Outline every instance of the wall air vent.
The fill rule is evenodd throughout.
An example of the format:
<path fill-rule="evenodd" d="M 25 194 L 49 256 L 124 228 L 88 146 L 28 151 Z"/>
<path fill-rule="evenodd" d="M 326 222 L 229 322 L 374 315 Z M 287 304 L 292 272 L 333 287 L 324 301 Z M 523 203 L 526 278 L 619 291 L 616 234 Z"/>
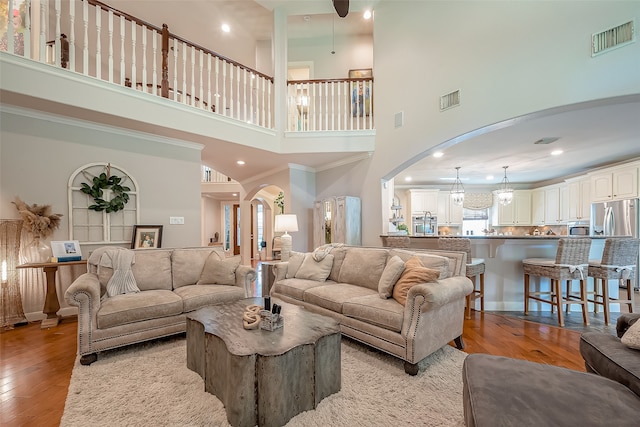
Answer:
<path fill-rule="evenodd" d="M 440 103 L 440 111 L 443 111 L 459 105 L 460 105 L 460 89 L 445 95 L 441 96 Z"/>
<path fill-rule="evenodd" d="M 404 124 L 404 113 L 402 110 L 394 115 L 394 124 L 395 128 L 399 128 L 403 126 Z"/>
<path fill-rule="evenodd" d="M 628 22 L 618 26 L 592 35 L 592 57 L 626 45 L 635 42 L 634 20 Z"/>

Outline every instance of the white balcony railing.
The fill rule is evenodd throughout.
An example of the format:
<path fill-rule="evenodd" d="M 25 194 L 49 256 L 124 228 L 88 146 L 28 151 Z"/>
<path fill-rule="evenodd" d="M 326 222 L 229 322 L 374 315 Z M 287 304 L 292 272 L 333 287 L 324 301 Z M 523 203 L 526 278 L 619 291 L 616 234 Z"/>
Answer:
<path fill-rule="evenodd" d="M 373 114 L 373 79 L 341 79 L 337 80 L 320 80 L 288 81 L 288 130 L 294 132 L 360 130 L 367 130 L 374 129 Z"/>
<path fill-rule="evenodd" d="M 170 33 L 166 23 L 159 27 L 115 9 L 96 0 L 7 0 L 7 17 L 0 17 L 0 33 L 6 34 L 0 41 L 0 50 L 122 86 L 127 87 L 260 127 L 274 129 L 274 105 L 273 78 Z M 374 129 L 373 116 L 373 79 L 354 79 L 290 81 L 287 86 L 287 130 L 294 132 L 327 131 L 353 131 Z"/>

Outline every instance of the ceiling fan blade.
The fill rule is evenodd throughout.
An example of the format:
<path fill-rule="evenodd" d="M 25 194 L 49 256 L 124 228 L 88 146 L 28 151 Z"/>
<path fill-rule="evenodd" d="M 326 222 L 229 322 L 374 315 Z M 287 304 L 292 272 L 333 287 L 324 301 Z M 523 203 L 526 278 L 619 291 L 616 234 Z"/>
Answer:
<path fill-rule="evenodd" d="M 338 15 L 342 18 L 346 17 L 349 11 L 349 0 L 332 0 L 333 2 L 334 7 Z"/>

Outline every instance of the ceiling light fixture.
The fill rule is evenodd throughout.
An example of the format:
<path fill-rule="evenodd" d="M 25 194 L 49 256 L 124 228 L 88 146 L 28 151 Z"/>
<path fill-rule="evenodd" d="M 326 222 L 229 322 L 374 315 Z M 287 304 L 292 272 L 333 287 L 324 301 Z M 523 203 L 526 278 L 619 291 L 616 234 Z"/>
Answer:
<path fill-rule="evenodd" d="M 228 24 L 224 23 L 225 24 L 222 24 L 221 28 L 223 32 L 228 33 L 230 32 L 230 26 Z"/>
<path fill-rule="evenodd" d="M 559 155 L 563 153 L 563 150 L 557 149 L 559 150 L 555 150 L 551 152 L 551 155 L 555 156 Z"/>
<path fill-rule="evenodd" d="M 406 178 L 405 176 L 405 181 L 408 182 L 412 181 L 412 177 L 408 176 Z"/>
<path fill-rule="evenodd" d="M 499 202 L 501 205 L 505 206 L 511 203 L 513 199 L 513 190 L 510 186 L 509 180 L 508 180 L 506 172 L 508 166 L 503 166 L 504 172 L 504 177 L 501 183 L 497 194 Z"/>
<path fill-rule="evenodd" d="M 372 14 L 371 10 L 365 10 L 363 17 L 365 20 L 369 20 L 372 16 Z"/>
<path fill-rule="evenodd" d="M 460 167 L 456 167 L 456 178 L 451 188 L 450 193 L 451 198 L 453 202 L 459 205 L 462 205 L 464 201 L 464 193 L 465 191 L 461 182 L 459 178 L 459 171 Z"/>
<path fill-rule="evenodd" d="M 440 151 L 436 151 L 438 152 L 433 153 L 433 157 L 438 158 L 442 157 L 444 154 L 444 153 Z"/>
<path fill-rule="evenodd" d="M 244 165 L 245 163 L 244 161 L 240 160 L 239 159 L 236 163 L 239 165 Z"/>

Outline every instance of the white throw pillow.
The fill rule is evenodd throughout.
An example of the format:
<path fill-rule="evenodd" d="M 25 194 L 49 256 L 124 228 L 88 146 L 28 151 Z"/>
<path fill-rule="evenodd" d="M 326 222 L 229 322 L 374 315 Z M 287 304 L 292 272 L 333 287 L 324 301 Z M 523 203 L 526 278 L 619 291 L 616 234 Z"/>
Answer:
<path fill-rule="evenodd" d="M 405 266 L 405 264 L 400 257 L 396 255 L 389 259 L 384 269 L 378 285 L 378 290 L 380 298 L 387 299 L 392 296 L 393 288 L 397 281 L 403 273 Z"/>
<path fill-rule="evenodd" d="M 201 285 L 214 284 L 235 286 L 235 272 L 240 263 L 240 257 L 233 257 L 222 260 L 219 259 L 215 251 L 208 256 L 208 257 L 203 268 L 200 278 L 196 284 Z"/>
<path fill-rule="evenodd" d="M 621 342 L 628 347 L 634 349 L 640 350 L 640 320 L 638 320 L 633 324 L 629 328 L 624 334 L 621 339 Z"/>
<path fill-rule="evenodd" d="M 305 257 L 305 253 L 291 251 L 290 256 L 288 262 L 286 277 L 287 279 L 295 277 L 296 273 L 302 264 Z"/>
<path fill-rule="evenodd" d="M 304 257 L 302 264 L 295 274 L 295 278 L 305 279 L 324 282 L 330 274 L 333 263 L 334 256 L 330 254 L 326 255 L 320 262 L 315 260 L 312 253 L 307 253 Z"/>

